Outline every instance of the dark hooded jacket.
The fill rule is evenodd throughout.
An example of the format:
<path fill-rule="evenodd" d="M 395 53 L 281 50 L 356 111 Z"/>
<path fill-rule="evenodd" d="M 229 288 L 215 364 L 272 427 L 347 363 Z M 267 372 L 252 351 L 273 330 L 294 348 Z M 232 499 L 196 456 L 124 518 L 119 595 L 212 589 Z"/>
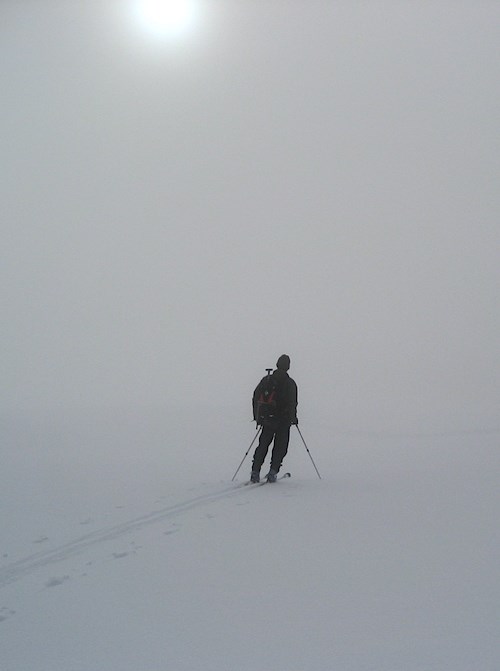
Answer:
<path fill-rule="evenodd" d="M 286 423 L 293 424 L 297 422 L 298 389 L 296 383 L 288 374 L 285 370 L 280 369 L 276 369 L 271 376 L 276 385 L 277 394 L 276 407 L 276 420 L 280 423 Z M 268 380 L 268 376 L 265 376 L 259 383 L 254 392 L 252 401 L 254 421 L 258 421 L 258 400 Z"/>

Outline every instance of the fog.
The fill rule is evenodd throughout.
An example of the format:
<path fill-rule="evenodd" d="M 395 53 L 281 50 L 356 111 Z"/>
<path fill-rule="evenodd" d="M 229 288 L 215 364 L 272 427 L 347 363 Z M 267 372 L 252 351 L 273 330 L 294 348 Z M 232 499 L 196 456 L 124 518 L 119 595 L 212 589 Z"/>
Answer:
<path fill-rule="evenodd" d="M 498 599 L 498 450 L 500 394 L 499 308 L 499 2 L 476 0 L 194 0 L 192 22 L 173 32 L 147 25 L 136 0 L 0 0 L 1 145 L 0 216 L 0 296 L 2 316 L 0 374 L 0 620 L 4 671 L 183 669 L 293 669 L 488 671 L 500 668 L 495 624 Z M 299 387 L 299 433 L 293 428 L 284 467 L 292 477 L 264 487 L 249 485 L 252 393 L 258 381 L 283 352 L 291 355 L 291 374 Z"/>
<path fill-rule="evenodd" d="M 291 374 L 299 385 L 299 418 L 304 425 L 321 424 L 340 430 L 435 432 L 497 430 L 500 401 L 499 311 L 499 157 L 498 108 L 500 7 L 496 2 L 298 2 L 201 2 L 194 27 L 172 41 L 148 34 L 133 19 L 132 2 L 3 1 L 0 6 L 2 178 L 0 183 L 2 332 L 1 403 L 4 415 L 77 411 L 90 408 L 234 406 L 247 432 L 251 394 L 257 381 L 284 351 L 292 358 Z"/>

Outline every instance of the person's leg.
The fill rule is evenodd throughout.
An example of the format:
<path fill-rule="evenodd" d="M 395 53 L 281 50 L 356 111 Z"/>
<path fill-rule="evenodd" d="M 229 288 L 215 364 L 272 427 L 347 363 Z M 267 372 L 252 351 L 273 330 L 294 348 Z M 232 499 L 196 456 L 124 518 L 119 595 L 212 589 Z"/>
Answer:
<path fill-rule="evenodd" d="M 253 456 L 252 471 L 259 473 L 262 465 L 265 459 L 270 445 L 274 436 L 274 428 L 270 426 L 263 426 L 258 445 Z"/>
<path fill-rule="evenodd" d="M 281 467 L 284 458 L 287 454 L 290 436 L 290 425 L 286 423 L 278 426 L 276 430 L 271 460 L 271 471 L 277 474 Z"/>

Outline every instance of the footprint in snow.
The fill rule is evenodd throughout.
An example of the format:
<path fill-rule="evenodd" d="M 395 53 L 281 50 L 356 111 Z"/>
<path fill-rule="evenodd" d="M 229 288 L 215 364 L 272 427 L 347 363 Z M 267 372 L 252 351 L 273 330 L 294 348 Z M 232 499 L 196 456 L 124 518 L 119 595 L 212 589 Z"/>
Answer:
<path fill-rule="evenodd" d="M 121 559 L 126 557 L 130 554 L 127 552 L 122 552 L 120 553 L 114 552 L 113 555 L 112 555 L 114 559 Z"/>
<path fill-rule="evenodd" d="M 180 525 L 176 523 L 172 523 L 171 528 L 163 532 L 165 536 L 166 535 L 171 535 L 178 532 L 180 529 Z"/>
<path fill-rule="evenodd" d="M 175 529 L 173 529 L 162 532 L 167 536 L 177 533 L 180 530 L 177 528 Z"/>
<path fill-rule="evenodd" d="M 5 607 L 1 607 L 3 608 L 0 608 L 0 623 L 7 620 L 8 619 L 12 616 L 15 615 L 16 611 L 9 609 Z"/>
<path fill-rule="evenodd" d="M 33 541 L 33 543 L 40 544 L 48 541 L 50 539 L 46 536 L 40 536 L 39 538 Z"/>
<path fill-rule="evenodd" d="M 49 588 L 61 585 L 65 582 L 70 579 L 68 575 L 65 575 L 61 577 L 53 577 L 48 580 L 45 584 L 45 587 Z"/>

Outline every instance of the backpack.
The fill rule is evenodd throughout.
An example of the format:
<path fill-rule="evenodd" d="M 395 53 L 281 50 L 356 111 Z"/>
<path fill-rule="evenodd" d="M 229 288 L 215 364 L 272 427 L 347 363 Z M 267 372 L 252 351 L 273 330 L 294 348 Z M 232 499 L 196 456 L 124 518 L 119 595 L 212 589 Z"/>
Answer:
<path fill-rule="evenodd" d="M 276 379 L 271 375 L 267 375 L 261 382 L 256 401 L 256 410 L 255 414 L 257 425 L 263 425 L 263 423 L 271 421 L 276 418 L 278 399 L 278 389 Z"/>

